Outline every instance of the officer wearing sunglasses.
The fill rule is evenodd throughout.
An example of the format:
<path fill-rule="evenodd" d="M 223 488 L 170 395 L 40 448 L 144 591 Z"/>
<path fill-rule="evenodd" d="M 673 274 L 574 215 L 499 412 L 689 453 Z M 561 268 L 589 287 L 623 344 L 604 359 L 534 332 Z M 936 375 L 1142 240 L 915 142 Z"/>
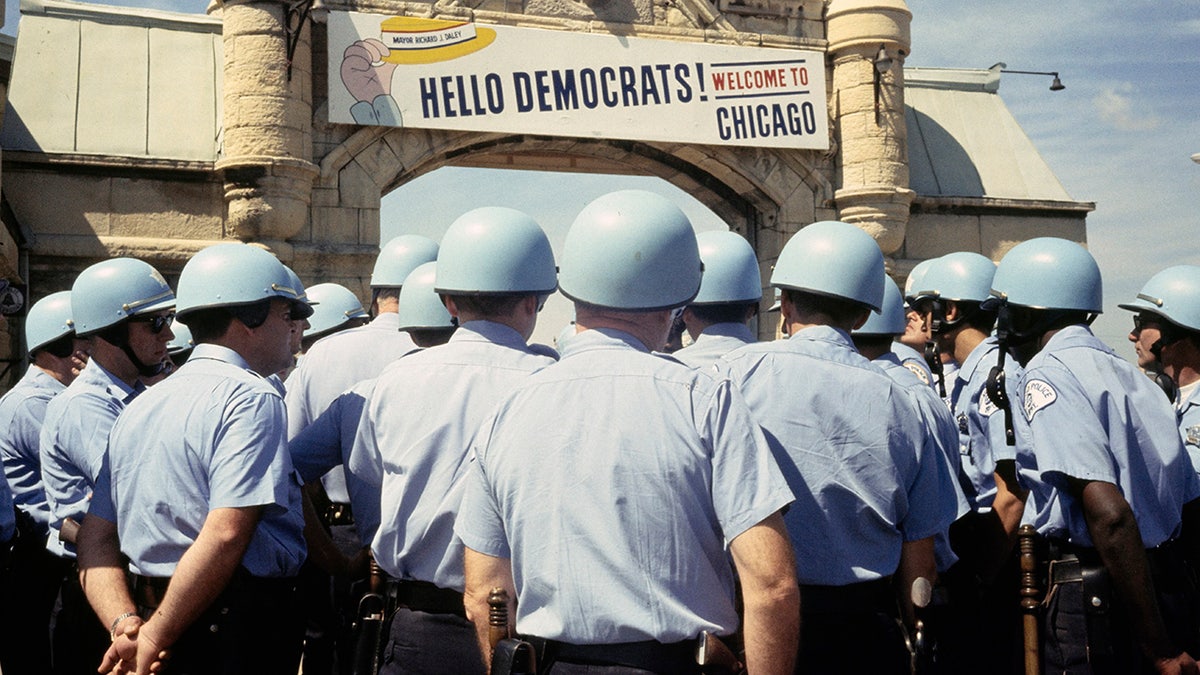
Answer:
<path fill-rule="evenodd" d="M 115 258 L 92 265 L 75 278 L 70 301 L 77 335 L 87 340 L 92 358 L 68 388 L 48 404 L 40 438 L 40 455 L 47 500 L 51 510 L 51 531 L 47 546 L 52 553 L 74 563 L 76 532 L 86 513 L 103 460 L 108 433 L 122 409 L 146 388 L 144 380 L 161 372 L 167 356 L 167 343 L 173 336 L 170 326 L 174 315 L 175 296 L 166 281 L 150 264 L 131 258 Z M 53 638 L 54 664 L 64 664 L 62 672 L 89 672 L 95 669 L 110 641 L 107 626 L 102 626 L 88 605 L 72 563 L 62 587 L 62 608 L 56 621 Z"/>

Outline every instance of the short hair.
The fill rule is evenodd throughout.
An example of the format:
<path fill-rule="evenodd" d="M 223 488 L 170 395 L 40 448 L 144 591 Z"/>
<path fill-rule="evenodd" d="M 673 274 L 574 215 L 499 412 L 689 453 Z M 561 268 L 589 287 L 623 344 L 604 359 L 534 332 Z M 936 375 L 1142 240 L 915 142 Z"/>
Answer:
<path fill-rule="evenodd" d="M 249 328 L 256 328 L 264 323 L 269 315 L 272 299 L 267 298 L 248 304 L 200 309 L 187 314 L 183 321 L 192 332 L 193 339 L 196 344 L 211 342 L 224 335 L 232 321 L 236 319 Z"/>
<path fill-rule="evenodd" d="M 794 305 L 799 313 L 808 315 L 817 314 L 829 317 L 835 326 L 852 326 L 866 310 L 870 312 L 870 308 L 856 301 L 824 295 L 806 291 L 784 288 L 782 294 L 790 303 Z"/>
<path fill-rule="evenodd" d="M 700 321 L 711 324 L 720 323 L 743 323 L 748 319 L 747 309 L 752 308 L 757 311 L 758 301 L 746 302 L 710 304 L 694 304 L 689 306 L 690 311 Z"/>
<path fill-rule="evenodd" d="M 35 358 L 38 353 L 44 352 L 48 353 L 57 358 L 65 358 L 70 356 L 74 351 L 74 344 L 76 337 L 72 332 L 68 334 L 49 342 L 30 352 L 30 356 Z"/>
<path fill-rule="evenodd" d="M 524 299 L 534 294 L 525 293 L 521 294 L 469 295 L 453 295 L 453 300 L 460 311 L 464 310 L 470 313 L 486 318 L 492 318 L 510 316 Z"/>
<path fill-rule="evenodd" d="M 372 304 L 379 302 L 381 300 L 393 300 L 398 301 L 400 296 L 401 287 L 376 287 L 372 289 Z"/>
<path fill-rule="evenodd" d="M 963 317 L 962 321 L 965 325 L 980 331 L 989 335 L 995 327 L 997 316 L 997 310 L 984 310 L 979 307 L 981 303 L 974 301 L 954 301 Z"/>

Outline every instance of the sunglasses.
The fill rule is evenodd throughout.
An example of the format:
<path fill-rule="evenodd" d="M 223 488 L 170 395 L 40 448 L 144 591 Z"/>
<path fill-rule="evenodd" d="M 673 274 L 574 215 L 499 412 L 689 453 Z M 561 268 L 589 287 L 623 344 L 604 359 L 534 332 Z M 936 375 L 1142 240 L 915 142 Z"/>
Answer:
<path fill-rule="evenodd" d="M 163 330 L 171 325 L 175 318 L 175 312 L 163 315 L 147 316 L 137 316 L 129 318 L 130 322 L 147 323 L 152 334 L 160 334 Z"/>
<path fill-rule="evenodd" d="M 1149 325 L 1160 325 L 1160 318 L 1152 314 L 1140 314 L 1140 313 L 1133 316 L 1134 332 L 1140 332 L 1145 327 Z"/>

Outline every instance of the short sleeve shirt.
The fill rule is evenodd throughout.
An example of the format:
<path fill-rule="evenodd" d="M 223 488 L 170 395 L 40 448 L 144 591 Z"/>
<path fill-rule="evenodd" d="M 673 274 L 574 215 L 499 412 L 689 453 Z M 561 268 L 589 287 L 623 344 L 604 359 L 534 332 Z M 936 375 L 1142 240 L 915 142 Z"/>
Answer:
<path fill-rule="evenodd" d="M 295 577 L 305 556 L 300 481 L 289 456 L 286 443 L 286 411 L 280 393 L 263 377 L 253 372 L 236 352 L 213 344 L 199 344 L 186 364 L 132 403 L 114 426 L 110 440 L 106 498 L 93 504 L 94 514 L 117 523 L 122 548 L 134 573 L 155 577 L 171 577 L 181 557 L 195 541 L 209 512 L 217 508 L 266 507 L 241 564 L 252 575 L 262 577 Z"/>
<path fill-rule="evenodd" d="M 41 535 L 46 535 L 50 522 L 50 512 L 41 475 L 41 463 L 39 453 L 40 434 L 48 402 L 67 388 L 61 382 L 32 364 L 20 381 L 0 399 L 0 457 L 15 506 L 30 516 L 39 527 Z"/>
<path fill-rule="evenodd" d="M 756 341 L 749 328 L 744 323 L 718 323 L 704 329 L 694 343 L 671 354 L 674 358 L 693 368 L 710 368 L 724 355 L 736 349 Z"/>
<path fill-rule="evenodd" d="M 702 629 L 725 635 L 737 627 L 728 543 L 793 500 L 764 440 L 736 390 L 724 379 L 651 353 L 633 336 L 617 330 L 591 329 L 571 337 L 560 362 L 535 373 L 485 421 L 472 445 L 475 454 L 456 530 L 467 547 L 488 555 L 511 559 L 518 597 L 517 631 L 581 645 L 650 640 L 670 643 L 695 637 Z"/>
<path fill-rule="evenodd" d="M 809 326 L 785 340 L 750 345 L 727 355 L 719 366 L 740 389 L 768 441 L 797 499 L 784 516 L 795 551 L 799 581 L 804 584 L 844 585 L 886 577 L 898 568 L 902 543 L 932 537 L 949 527 L 939 489 L 943 477 L 936 461 L 921 462 L 924 434 L 920 414 L 908 392 L 856 351 L 847 332 L 827 326 Z"/>
<path fill-rule="evenodd" d="M 1183 504 L 1200 495 L 1200 484 L 1178 434 L 1173 410 L 1161 391 L 1133 365 L 1117 356 L 1084 326 L 1076 325 L 1059 330 L 1027 364 L 1022 383 L 1023 399 L 1022 414 L 1032 437 L 1032 454 L 1018 453 L 1018 461 L 1034 478 L 1030 487 L 1037 514 L 1035 525 L 1046 536 L 1068 540 L 1082 547 L 1093 544 L 1080 504 L 1074 500 L 1068 488 L 1068 478 L 1116 484 L 1133 510 L 1145 547 L 1152 548 L 1178 535 Z"/>

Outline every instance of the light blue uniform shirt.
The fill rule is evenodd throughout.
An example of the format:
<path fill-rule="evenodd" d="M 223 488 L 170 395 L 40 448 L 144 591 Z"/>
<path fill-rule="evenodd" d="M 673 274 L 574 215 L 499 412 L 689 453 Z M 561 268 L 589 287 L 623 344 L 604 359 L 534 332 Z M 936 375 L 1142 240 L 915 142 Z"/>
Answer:
<path fill-rule="evenodd" d="M 286 446 L 286 411 L 281 395 L 266 379 L 253 372 L 238 353 L 214 344 L 199 344 L 185 365 L 133 402 L 121 416 L 112 430 L 106 467 L 98 483 L 91 513 L 117 524 L 122 549 L 135 573 L 155 577 L 171 577 L 180 559 L 196 539 L 209 512 L 217 508 L 266 507 L 241 564 L 252 575 L 260 577 L 295 577 L 305 556 L 300 478 L 293 468 Z"/>
<path fill-rule="evenodd" d="M 998 461 L 1016 459 L 1016 446 L 1007 445 L 1003 410 L 993 403 L 987 393 L 987 384 L 991 370 L 998 363 L 999 345 L 995 336 L 989 336 L 972 350 L 956 373 L 950 392 L 952 408 L 959 430 L 963 469 L 971 485 L 971 492 L 968 496 L 975 510 L 989 511 L 997 493 L 994 475 Z M 1005 387 L 1015 416 L 1021 414 L 1019 389 L 1023 371 L 1015 358 L 1007 357 L 1005 361 Z M 1018 433 L 1015 437 L 1019 443 L 1026 442 L 1026 435 Z"/>
<path fill-rule="evenodd" d="M 785 340 L 750 345 L 727 355 L 719 366 L 741 390 L 796 495 L 796 502 L 784 515 L 797 557 L 798 578 L 803 584 L 846 585 L 893 575 L 899 564 L 902 543 L 931 537 L 949 528 L 940 488 L 943 476 L 931 447 L 926 447 L 920 413 L 907 392 L 855 350 L 848 333 L 828 326 L 810 326 Z"/>
<path fill-rule="evenodd" d="M 367 399 L 377 380 L 369 379 L 358 383 L 336 398 L 320 416 L 296 435 L 288 444 L 293 463 L 304 482 L 315 481 L 336 467 L 349 468 L 361 417 Z M 369 476 L 346 469 L 345 477 L 349 500 L 354 518 L 355 531 L 363 547 L 370 547 L 380 522 L 380 478 L 375 470 Z"/>
<path fill-rule="evenodd" d="M 381 508 L 385 515 L 372 546 L 376 562 L 392 577 L 430 582 L 442 588 L 463 591 L 462 545 L 454 534 L 454 521 L 460 507 L 470 441 L 483 419 L 530 374 L 555 362 L 552 349 L 527 346 L 522 336 L 506 325 L 485 321 L 472 321 L 461 325 L 446 344 L 422 350 L 391 363 L 379 378 L 360 422 L 358 444 L 351 459 L 351 472 L 370 474 L 372 463 L 382 474 Z"/>
<path fill-rule="evenodd" d="M 107 371 L 95 359 L 91 359 L 70 386 L 48 403 L 39 441 L 39 449 L 45 493 L 51 510 L 51 526 L 47 549 L 61 557 L 74 558 L 74 546 L 60 541 L 59 534 L 63 521 L 69 517 L 80 523 L 88 511 L 95 484 L 103 462 L 109 432 L 121 411 L 146 388 L 139 381 L 137 388 L 131 387 Z"/>
<path fill-rule="evenodd" d="M 673 357 L 692 368 L 710 368 L 723 356 L 736 349 L 755 342 L 755 337 L 745 323 L 731 323 L 714 324 L 704 329 L 696 340 L 690 345 L 671 354 Z"/>
<path fill-rule="evenodd" d="M 46 536 L 50 523 L 50 511 L 42 480 L 39 450 L 40 434 L 48 403 L 52 398 L 66 389 L 65 385 L 35 365 L 30 365 L 22 379 L 0 400 L 0 457 L 15 506 L 31 516 L 38 526 L 40 536 Z"/>
<path fill-rule="evenodd" d="M 1193 466 L 1200 474 L 1200 387 L 1194 384 L 1186 394 L 1181 389 L 1181 397 L 1177 404 L 1176 410 L 1181 434 Z"/>
<path fill-rule="evenodd" d="M 517 594 L 517 631 L 576 644 L 603 644 L 648 640 L 671 643 L 695 637 L 703 630 L 729 635 L 737 626 L 728 543 L 793 500 L 760 432 L 732 384 L 706 370 L 693 370 L 666 356 L 651 355 L 635 337 L 617 330 L 590 329 L 571 338 L 560 362 L 533 375 L 483 424 L 472 446 L 475 454 L 456 530 L 469 548 L 491 556 L 511 559 Z"/>
<path fill-rule="evenodd" d="M 932 372 L 923 354 L 909 346 L 894 340 L 891 345 L 891 351 L 899 360 L 902 365 L 911 372 L 921 381 L 932 388 L 936 386 Z"/>
<path fill-rule="evenodd" d="M 1093 546 L 1081 506 L 1067 491 L 1067 478 L 1111 483 L 1119 487 L 1135 515 L 1144 545 L 1149 549 L 1179 535 L 1182 505 L 1200 495 L 1200 483 L 1180 440 L 1173 411 L 1161 391 L 1133 365 L 1120 358 L 1081 324 L 1060 329 L 1027 364 L 1022 383 L 1024 420 L 1030 427 L 1034 456 L 1019 451 L 1018 458 L 1026 478 L 1033 477 L 1030 487 L 1036 510 L 1035 527 L 1045 536 L 1068 540 L 1079 546 Z"/>
<path fill-rule="evenodd" d="M 328 408 L 335 399 L 360 381 L 377 378 L 389 363 L 416 348 L 409 334 L 399 330 L 399 315 L 394 312 L 381 314 L 366 325 L 338 332 L 320 339 L 310 347 L 287 380 L 288 437 L 293 438 Z M 350 500 L 343 471 L 339 468 L 329 472 L 322 482 L 331 501 L 345 503 Z"/>
<path fill-rule="evenodd" d="M 971 508 L 959 483 L 961 464 L 958 445 L 959 439 L 957 426 L 951 413 L 939 396 L 909 369 L 902 365 L 899 358 L 891 351 L 872 361 L 890 377 L 913 396 L 914 402 L 921 414 L 922 423 L 926 433 L 925 444 L 934 448 L 932 453 L 922 453 L 923 460 L 931 455 L 938 460 L 943 476 L 938 488 L 946 518 L 952 522 L 968 512 Z M 934 540 L 937 569 L 940 573 L 950 568 L 958 559 L 949 544 L 948 531 L 937 533 Z"/>

